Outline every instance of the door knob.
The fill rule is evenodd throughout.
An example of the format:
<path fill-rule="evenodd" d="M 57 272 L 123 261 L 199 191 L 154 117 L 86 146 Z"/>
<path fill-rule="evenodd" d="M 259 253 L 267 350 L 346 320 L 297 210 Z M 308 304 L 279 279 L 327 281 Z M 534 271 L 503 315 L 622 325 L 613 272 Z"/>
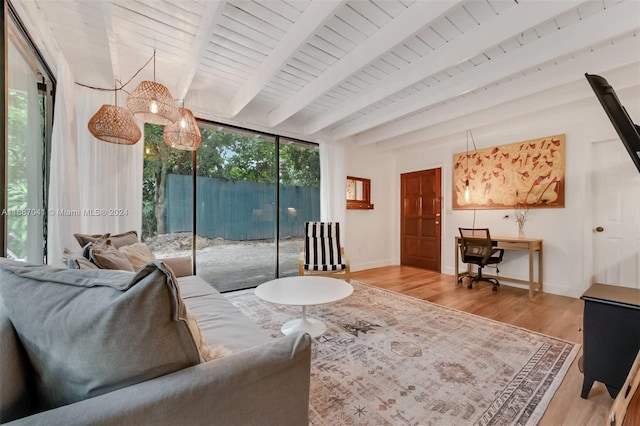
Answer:
<path fill-rule="evenodd" d="M 593 230 L 597 232 L 602 232 L 604 231 L 604 227 L 600 226 L 597 227 Z"/>

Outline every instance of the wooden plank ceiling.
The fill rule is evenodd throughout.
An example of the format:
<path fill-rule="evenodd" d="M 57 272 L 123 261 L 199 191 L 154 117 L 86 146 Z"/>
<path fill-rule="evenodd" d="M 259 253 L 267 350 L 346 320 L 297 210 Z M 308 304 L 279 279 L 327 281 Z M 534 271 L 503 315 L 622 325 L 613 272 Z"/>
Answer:
<path fill-rule="evenodd" d="M 41 20 L 50 32 L 58 49 L 66 56 L 77 82 L 112 87 L 115 79 L 128 80 L 157 49 L 155 79 L 167 86 L 176 99 L 182 99 L 197 116 L 312 140 L 350 140 L 359 145 L 393 146 L 416 142 L 411 133 L 543 91 L 584 80 L 584 72 L 605 74 L 626 67 L 637 67 L 640 60 L 640 2 L 636 0 L 543 1 L 513 0 L 426 1 L 422 0 L 231 0 L 14 0 L 18 7 Z M 153 78 L 152 67 L 147 67 L 132 83 Z M 591 97 L 587 84 L 574 97 Z M 628 85 L 639 85 L 638 78 Z"/>

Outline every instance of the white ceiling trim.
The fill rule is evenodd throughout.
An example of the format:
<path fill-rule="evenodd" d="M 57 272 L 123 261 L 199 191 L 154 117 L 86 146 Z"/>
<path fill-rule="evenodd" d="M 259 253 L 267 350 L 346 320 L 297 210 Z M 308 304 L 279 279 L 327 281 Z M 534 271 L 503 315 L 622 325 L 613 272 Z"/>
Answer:
<path fill-rule="evenodd" d="M 428 55 L 424 56 L 407 67 L 391 75 L 376 85 L 375 89 L 369 90 L 338 107 L 308 121 L 305 125 L 305 134 L 312 134 L 329 126 L 370 105 L 382 100 L 423 80 L 427 76 L 432 75 L 463 62 L 475 56 L 520 32 L 552 18 L 577 6 L 583 0 L 544 2 L 525 2 L 513 7 L 485 22 L 448 43 L 446 48 L 439 49 Z M 487 31 L 488 27 L 492 27 L 492 31 Z"/>
<path fill-rule="evenodd" d="M 459 3 L 454 1 L 435 2 L 417 1 L 394 19 L 352 50 L 325 72 L 275 109 L 269 115 L 269 125 L 274 127 L 298 112 L 318 98 L 372 62 L 377 59 L 420 30 L 428 23 L 444 14 Z"/>
<path fill-rule="evenodd" d="M 230 102 L 232 109 L 230 115 L 231 119 L 242 111 L 265 87 L 272 79 L 287 63 L 306 41 L 310 38 L 345 4 L 345 0 L 325 0 L 311 2 L 291 28 L 263 62 L 249 80 Z"/>
<path fill-rule="evenodd" d="M 184 100 L 194 79 L 204 53 L 214 32 L 227 1 L 219 0 L 221 1 L 207 1 L 199 23 L 192 47 L 187 56 L 187 59 L 183 66 L 176 83 L 176 98 Z"/>
<path fill-rule="evenodd" d="M 607 9 L 601 13 L 584 19 L 578 24 L 561 29 L 556 32 L 527 44 L 512 52 L 481 64 L 471 69 L 450 78 L 444 83 L 421 91 L 357 119 L 336 128 L 331 132 L 332 138 L 338 140 L 389 122 L 408 114 L 483 87 L 519 72 L 590 46 L 601 41 L 606 37 L 613 38 L 637 28 L 638 22 L 636 14 L 638 7 L 631 2 L 626 2 Z M 370 137 L 364 145 L 380 141 L 380 138 Z M 615 27 L 606 24 L 611 22 L 617 22 Z"/>
<path fill-rule="evenodd" d="M 381 141 L 390 140 L 397 140 L 401 135 L 411 133 L 419 129 L 428 127 L 457 118 L 468 116 L 481 110 L 489 108 L 546 90 L 582 78 L 585 72 L 594 73 L 600 73 L 625 66 L 634 63 L 638 64 L 638 58 L 625 53 L 632 51 L 640 51 L 640 39 L 636 37 L 631 37 L 599 49 L 595 52 L 586 52 L 575 59 L 551 67 L 547 67 L 537 72 L 480 92 L 462 98 L 403 120 L 399 120 L 382 128 L 363 133 L 354 137 L 352 141 L 358 145 L 365 145 L 373 138 Z"/>

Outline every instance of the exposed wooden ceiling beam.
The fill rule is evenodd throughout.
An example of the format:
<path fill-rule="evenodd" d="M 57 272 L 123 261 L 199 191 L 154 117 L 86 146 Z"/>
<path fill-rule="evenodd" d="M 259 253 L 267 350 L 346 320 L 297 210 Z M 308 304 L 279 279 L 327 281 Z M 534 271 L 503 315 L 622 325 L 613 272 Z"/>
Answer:
<path fill-rule="evenodd" d="M 246 107 L 274 76 L 281 70 L 305 42 L 310 38 L 345 4 L 345 0 L 325 0 L 311 2 L 278 44 L 277 46 L 262 63 L 250 79 L 234 97 L 231 102 L 231 118 L 235 116 Z"/>
<path fill-rule="evenodd" d="M 305 123 L 305 134 L 312 134 L 325 128 L 368 106 L 386 98 L 423 80 L 428 76 L 432 75 L 463 62 L 504 41 L 523 31 L 575 7 L 583 1 L 573 0 L 571 1 L 545 2 L 525 2 L 511 8 L 458 37 L 439 50 L 424 56 L 407 67 L 389 76 L 372 90 L 368 90 L 337 107 Z"/>
<path fill-rule="evenodd" d="M 447 1 L 430 2 L 422 1 L 417 1 L 389 23 L 376 32 L 365 41 L 352 50 L 330 68 L 283 103 L 269 114 L 269 122 L 271 126 L 276 126 L 298 112 L 328 91 L 399 44 L 454 7 L 459 2 Z"/>
<path fill-rule="evenodd" d="M 208 45 L 219 19 L 226 4 L 226 1 L 209 1 L 205 2 L 205 9 L 201 17 L 192 47 L 187 57 L 188 59 L 184 64 L 176 82 L 177 89 L 175 95 L 179 99 L 184 99 L 189 89 L 197 71 L 201 59 Z"/>
<path fill-rule="evenodd" d="M 608 38 L 613 38 L 637 28 L 637 6 L 631 2 L 624 2 L 608 8 L 601 13 L 585 18 L 579 23 L 564 28 L 530 43 L 510 53 L 491 60 L 450 78 L 447 82 L 421 91 L 389 105 L 365 116 L 338 127 L 331 132 L 332 138 L 338 140 L 389 122 L 406 115 L 468 92 L 476 90 L 514 74 L 524 71 L 537 65 L 588 47 Z M 375 142 L 382 139 L 370 139 L 366 144 Z M 607 24 L 611 22 L 616 22 L 615 27 Z"/>
<path fill-rule="evenodd" d="M 586 53 L 571 61 L 535 73 L 478 93 L 393 124 L 395 128 L 390 131 L 387 138 L 377 143 L 378 149 L 393 149 L 447 136 L 459 132 L 464 128 L 472 128 L 529 114 L 588 98 L 598 103 L 584 76 L 585 71 L 597 74 L 617 75 L 616 90 L 640 84 L 640 61 L 626 52 L 640 50 L 640 41 L 635 36 L 590 54 Z M 352 139 L 358 145 L 363 145 L 369 139 L 366 132 Z M 408 132 L 399 128 L 405 126 L 412 130 Z M 554 96 L 549 95 L 555 89 Z M 465 125 L 460 125 L 462 119 Z"/>

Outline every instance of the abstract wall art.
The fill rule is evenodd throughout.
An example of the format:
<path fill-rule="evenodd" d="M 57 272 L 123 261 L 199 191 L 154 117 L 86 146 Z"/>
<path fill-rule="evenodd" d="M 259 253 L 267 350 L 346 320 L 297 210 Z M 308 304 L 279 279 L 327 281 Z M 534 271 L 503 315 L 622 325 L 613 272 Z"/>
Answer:
<path fill-rule="evenodd" d="M 565 157 L 565 135 L 561 134 L 532 140 L 455 154 L 453 158 L 453 209 L 501 209 L 517 207 L 535 208 L 556 207 L 564 207 Z M 469 201 L 465 201 L 465 191 L 467 179 L 469 184 Z"/>

